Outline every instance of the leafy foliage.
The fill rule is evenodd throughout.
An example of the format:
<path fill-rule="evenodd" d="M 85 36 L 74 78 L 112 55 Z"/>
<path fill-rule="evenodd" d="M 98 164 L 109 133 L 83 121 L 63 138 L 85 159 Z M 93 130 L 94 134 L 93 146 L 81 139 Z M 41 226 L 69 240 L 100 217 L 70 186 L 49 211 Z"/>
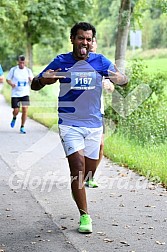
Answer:
<path fill-rule="evenodd" d="M 127 136 L 131 139 L 135 139 L 139 144 L 149 143 L 150 142 L 154 144 L 163 143 L 166 139 L 167 135 L 167 131 L 166 114 L 167 110 L 165 105 L 166 103 L 166 97 L 164 91 L 166 76 L 159 73 L 157 73 L 153 76 L 150 76 L 145 73 L 144 68 L 142 61 L 134 60 L 132 64 L 132 69 L 130 81 L 128 86 L 123 89 L 119 87 L 116 87 L 119 92 L 125 97 L 135 88 L 142 83 L 147 85 L 151 88 L 152 92 L 151 96 L 138 107 L 133 113 L 128 116 L 124 118 L 119 115 L 113 111 L 112 106 L 108 107 L 105 111 L 105 116 L 109 119 L 111 119 L 117 123 L 117 132 Z M 137 99 L 138 97 L 134 98 Z"/>
<path fill-rule="evenodd" d="M 122 0 L 106 0 L 102 1 L 98 0 L 69 0 L 71 1 L 63 0 L 58 1 L 56 0 L 51 1 L 47 0 L 0 0 L 0 10 L 1 14 L 0 18 L 1 26 L 0 34 L 1 38 L 0 45 L 0 59 L 4 69 L 6 69 L 11 65 L 16 64 L 15 60 L 17 55 L 24 53 L 28 54 L 28 50 L 33 50 L 33 46 L 37 44 L 45 47 L 46 55 L 46 61 L 48 61 L 48 55 L 52 53 L 51 51 L 57 52 L 62 48 L 66 48 L 68 50 L 67 40 L 69 35 L 69 28 L 76 22 L 85 20 L 90 22 L 96 26 L 98 42 L 98 51 L 103 53 L 108 57 L 113 58 L 118 24 L 119 8 Z M 135 29 L 142 28 L 142 35 L 143 47 L 144 49 L 167 46 L 167 27 L 166 10 L 167 0 L 132 0 L 131 3 L 132 14 L 131 23 L 131 28 Z"/>
<path fill-rule="evenodd" d="M 91 0 L 83 1 L 85 0 L 69 0 L 71 1 L 63 0 L 51 0 L 17 0 L 5 1 L 1 0 L 1 12 L 2 14 L 0 18 L 2 25 L 2 32 L 7 34 L 5 36 L 8 42 L 9 46 L 14 44 L 16 49 L 12 51 L 16 56 L 22 47 L 22 51 L 27 52 L 33 45 L 38 43 L 47 44 L 52 44 L 58 50 L 62 46 L 66 33 L 67 28 L 79 21 L 81 17 L 84 19 L 86 18 L 86 13 L 88 13 L 90 9 L 90 5 L 93 4 Z M 7 51 L 5 51 L 4 56 L 7 55 Z M 4 45 L 0 45 L 1 48 Z M 0 59 L 4 61 L 4 58 Z"/>

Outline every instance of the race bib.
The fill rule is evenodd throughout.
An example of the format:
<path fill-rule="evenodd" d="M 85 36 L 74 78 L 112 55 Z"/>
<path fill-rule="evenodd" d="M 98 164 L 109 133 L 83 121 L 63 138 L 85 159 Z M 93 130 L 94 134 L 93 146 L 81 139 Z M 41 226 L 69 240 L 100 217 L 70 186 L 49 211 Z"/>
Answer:
<path fill-rule="evenodd" d="M 17 83 L 18 87 L 26 86 L 27 82 L 25 81 L 18 81 L 18 85 Z"/>
<path fill-rule="evenodd" d="M 71 89 L 84 90 L 94 89 L 96 85 L 96 72 L 94 71 L 90 72 L 71 72 Z"/>

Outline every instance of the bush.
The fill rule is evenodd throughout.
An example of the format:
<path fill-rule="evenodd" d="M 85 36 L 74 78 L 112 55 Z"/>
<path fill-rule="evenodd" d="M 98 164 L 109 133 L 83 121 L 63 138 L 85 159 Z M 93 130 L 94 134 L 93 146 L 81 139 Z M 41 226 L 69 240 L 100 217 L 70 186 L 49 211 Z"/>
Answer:
<path fill-rule="evenodd" d="M 139 144 L 150 143 L 156 144 L 164 142 L 167 135 L 167 125 L 165 116 L 167 111 L 166 104 L 166 97 L 164 92 L 165 82 L 165 78 L 167 77 L 159 73 L 151 77 L 144 72 L 145 67 L 141 60 L 133 60 L 131 71 L 131 75 L 129 83 L 126 88 L 122 88 L 117 86 L 113 94 L 112 100 L 112 104 L 106 107 L 105 113 L 105 117 L 110 120 L 114 121 L 117 126 L 116 131 L 121 134 L 125 135 L 132 139 L 136 140 Z M 147 93 L 150 89 L 149 97 L 145 100 Z M 144 101 L 140 104 L 141 99 Z M 116 108 L 117 112 L 113 109 Z M 121 93 L 122 97 L 119 96 Z M 115 94 L 115 92 L 119 92 Z"/>

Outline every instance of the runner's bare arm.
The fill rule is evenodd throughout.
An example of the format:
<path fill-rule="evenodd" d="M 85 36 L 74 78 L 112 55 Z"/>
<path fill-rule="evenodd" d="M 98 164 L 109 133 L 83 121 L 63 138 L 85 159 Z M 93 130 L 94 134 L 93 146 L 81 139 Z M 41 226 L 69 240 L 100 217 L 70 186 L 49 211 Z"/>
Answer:
<path fill-rule="evenodd" d="M 114 65 L 116 72 L 115 72 L 108 70 L 109 77 L 111 81 L 115 84 L 122 86 L 127 84 L 128 83 L 128 79 L 126 75 L 120 72 L 116 65 Z"/>
<path fill-rule="evenodd" d="M 57 73 L 62 69 L 52 70 L 51 69 L 47 70 L 47 71 L 43 73 L 42 77 L 37 77 L 39 76 L 34 77 L 31 84 L 31 89 L 37 91 L 41 89 L 46 85 L 49 85 L 55 83 L 58 79 L 63 78 L 64 78 L 66 77 L 59 74 Z"/>
<path fill-rule="evenodd" d="M 12 80 L 7 80 L 6 78 L 6 82 L 13 88 L 16 87 L 16 84 L 12 83 Z"/>

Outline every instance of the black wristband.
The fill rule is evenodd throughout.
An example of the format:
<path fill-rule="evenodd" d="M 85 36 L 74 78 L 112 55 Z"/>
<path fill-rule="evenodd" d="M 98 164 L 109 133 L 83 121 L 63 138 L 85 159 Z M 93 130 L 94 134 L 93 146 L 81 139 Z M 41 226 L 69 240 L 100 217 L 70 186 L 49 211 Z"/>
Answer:
<path fill-rule="evenodd" d="M 44 84 L 42 84 L 40 78 L 37 79 L 39 87 L 42 88 L 46 85 Z"/>

